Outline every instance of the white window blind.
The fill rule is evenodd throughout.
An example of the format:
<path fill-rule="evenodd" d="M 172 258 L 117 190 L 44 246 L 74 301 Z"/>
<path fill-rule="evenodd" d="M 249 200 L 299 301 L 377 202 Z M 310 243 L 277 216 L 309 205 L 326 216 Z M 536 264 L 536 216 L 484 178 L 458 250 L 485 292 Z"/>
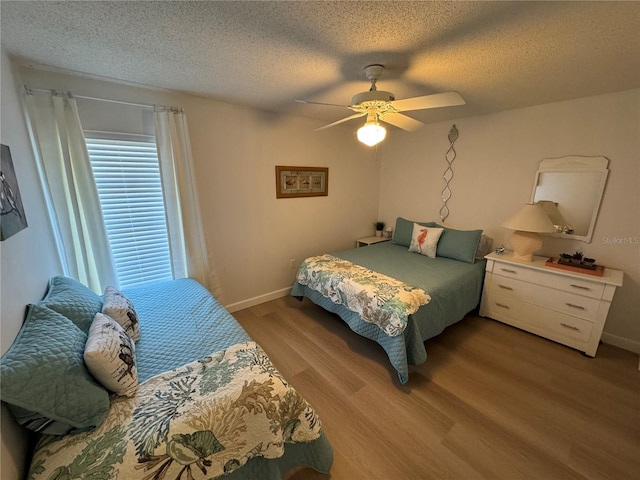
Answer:
<path fill-rule="evenodd" d="M 94 138 L 86 138 L 88 150 L 115 265 L 116 273 L 121 288 L 161 280 L 172 279 L 172 273 L 161 181 L 155 140 L 144 141 Z"/>

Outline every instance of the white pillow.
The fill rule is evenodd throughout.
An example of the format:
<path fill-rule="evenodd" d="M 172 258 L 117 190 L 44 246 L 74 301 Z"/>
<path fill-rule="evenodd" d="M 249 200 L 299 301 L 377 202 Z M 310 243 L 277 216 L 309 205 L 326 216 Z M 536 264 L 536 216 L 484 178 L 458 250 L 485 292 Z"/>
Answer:
<path fill-rule="evenodd" d="M 428 227 L 415 223 L 413 224 L 413 230 L 409 250 L 411 252 L 416 252 L 431 258 L 435 258 L 436 256 L 437 245 L 444 228 Z"/>
<path fill-rule="evenodd" d="M 138 386 L 138 379 L 135 358 L 135 344 L 123 328 L 115 321 L 109 317 L 97 312 L 90 328 L 85 348 L 84 355 L 85 364 L 93 376 L 107 389 L 119 395 L 134 396 Z"/>
<path fill-rule="evenodd" d="M 140 337 L 139 323 L 137 313 L 131 301 L 114 287 L 108 286 L 104 290 L 102 313 L 109 316 L 122 326 L 132 339 L 137 342 Z"/>

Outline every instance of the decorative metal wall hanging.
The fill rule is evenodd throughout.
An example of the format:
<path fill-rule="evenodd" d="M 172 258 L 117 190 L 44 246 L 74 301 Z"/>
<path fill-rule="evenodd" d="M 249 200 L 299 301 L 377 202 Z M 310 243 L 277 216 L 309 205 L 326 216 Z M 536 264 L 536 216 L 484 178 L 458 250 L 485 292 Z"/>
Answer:
<path fill-rule="evenodd" d="M 450 184 L 454 175 L 452 168 L 452 164 L 456 157 L 456 152 L 454 146 L 454 144 L 458 137 L 458 132 L 455 123 L 450 130 L 448 135 L 448 139 L 450 143 L 450 146 L 446 153 L 445 158 L 448 164 L 448 166 L 444 173 L 443 177 L 445 182 L 445 186 L 441 193 L 441 197 L 443 201 L 443 205 L 439 211 L 441 220 L 444 222 L 449 215 L 449 210 L 447 204 L 452 195 Z"/>
<path fill-rule="evenodd" d="M 0 240 L 5 240 L 27 227 L 27 222 L 18 186 L 15 172 L 11 156 L 10 148 L 6 145 L 1 145 L 0 164 Z"/>

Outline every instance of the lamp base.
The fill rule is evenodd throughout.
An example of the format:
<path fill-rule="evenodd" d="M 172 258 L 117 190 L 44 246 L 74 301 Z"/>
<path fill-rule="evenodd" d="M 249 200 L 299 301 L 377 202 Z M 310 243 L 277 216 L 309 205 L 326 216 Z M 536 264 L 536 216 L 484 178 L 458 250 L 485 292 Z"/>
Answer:
<path fill-rule="evenodd" d="M 514 253 L 512 259 L 527 262 L 533 262 L 533 253 L 541 248 L 543 243 L 542 239 L 538 233 L 532 232 L 514 231 L 509 239 L 509 243 L 512 245 Z"/>

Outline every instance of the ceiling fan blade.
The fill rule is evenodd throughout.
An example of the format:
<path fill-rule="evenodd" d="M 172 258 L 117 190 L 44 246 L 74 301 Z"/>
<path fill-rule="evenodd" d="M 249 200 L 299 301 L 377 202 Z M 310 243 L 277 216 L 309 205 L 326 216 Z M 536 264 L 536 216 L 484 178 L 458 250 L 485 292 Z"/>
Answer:
<path fill-rule="evenodd" d="M 295 99 L 297 100 L 293 100 L 297 103 L 306 104 L 316 105 L 331 106 L 339 107 L 348 108 L 350 107 L 347 105 L 342 105 L 326 103 L 317 102 L 301 100 Z"/>
<path fill-rule="evenodd" d="M 444 93 L 436 94 L 398 100 L 390 102 L 393 107 L 400 111 L 407 111 L 414 110 L 435 108 L 462 105 L 466 103 L 458 92 L 448 92 Z"/>
<path fill-rule="evenodd" d="M 337 125 L 356 118 L 364 116 L 368 113 L 367 112 L 363 112 L 361 113 L 357 113 L 332 123 L 316 129 L 313 131 L 318 131 L 326 129 Z"/>
<path fill-rule="evenodd" d="M 409 117 L 400 113 L 388 113 L 380 117 L 380 120 L 400 128 L 407 131 L 412 132 L 424 126 L 424 123 Z"/>

